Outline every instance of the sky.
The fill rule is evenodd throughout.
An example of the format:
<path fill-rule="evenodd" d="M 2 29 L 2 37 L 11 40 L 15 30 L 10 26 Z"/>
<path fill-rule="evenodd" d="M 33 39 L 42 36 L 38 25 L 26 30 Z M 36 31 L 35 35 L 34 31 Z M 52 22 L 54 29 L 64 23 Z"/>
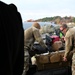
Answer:
<path fill-rule="evenodd" d="M 62 16 L 60 17 L 69 16 L 74 16 L 75 18 L 75 0 L 3 0 L 3 2 L 8 4 L 13 3 L 17 6 L 17 8 L 20 13 L 22 17 L 22 20 L 25 21 L 31 19 L 35 20 L 47 17 Z"/>

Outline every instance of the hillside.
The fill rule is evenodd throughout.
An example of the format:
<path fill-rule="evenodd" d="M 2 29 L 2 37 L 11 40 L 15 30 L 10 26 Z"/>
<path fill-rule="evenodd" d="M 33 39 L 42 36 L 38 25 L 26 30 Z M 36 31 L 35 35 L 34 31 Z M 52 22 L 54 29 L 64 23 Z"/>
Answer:
<path fill-rule="evenodd" d="M 35 20 L 30 19 L 32 20 L 27 20 L 27 22 L 36 22 L 34 21 L 39 22 L 54 22 L 56 24 L 69 23 L 73 23 L 71 22 L 75 23 L 75 17 L 69 16 L 70 17 L 64 16 L 66 17 L 57 16 L 53 16 L 55 17 L 47 17 Z"/>
<path fill-rule="evenodd" d="M 40 19 L 36 20 L 34 20 L 38 22 L 38 21 L 42 22 L 40 21 L 45 22 L 55 22 L 56 24 L 69 23 L 74 22 L 75 24 L 75 17 L 70 17 L 72 16 L 68 17 L 66 16 L 64 17 L 56 16 L 54 17 L 47 17 Z"/>

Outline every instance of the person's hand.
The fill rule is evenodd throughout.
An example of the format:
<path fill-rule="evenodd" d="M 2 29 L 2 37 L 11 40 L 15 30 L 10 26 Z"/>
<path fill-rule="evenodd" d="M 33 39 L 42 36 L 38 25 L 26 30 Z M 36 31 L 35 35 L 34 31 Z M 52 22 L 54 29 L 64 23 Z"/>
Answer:
<path fill-rule="evenodd" d="M 61 39 L 64 43 L 65 41 L 65 37 L 63 35 Z"/>
<path fill-rule="evenodd" d="M 32 65 L 36 65 L 36 59 L 34 55 L 31 59 Z"/>
<path fill-rule="evenodd" d="M 66 63 L 67 59 L 66 57 L 65 57 L 63 57 L 63 61 L 65 61 Z"/>

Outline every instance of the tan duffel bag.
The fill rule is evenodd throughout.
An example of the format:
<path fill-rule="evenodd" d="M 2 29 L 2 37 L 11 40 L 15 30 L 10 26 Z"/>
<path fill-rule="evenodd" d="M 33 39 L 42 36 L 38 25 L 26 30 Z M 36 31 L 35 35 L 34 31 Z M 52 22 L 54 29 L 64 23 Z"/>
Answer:
<path fill-rule="evenodd" d="M 58 51 L 49 53 L 39 54 L 41 55 L 36 55 L 37 64 L 38 63 L 44 64 L 47 63 L 53 63 L 62 61 L 62 58 L 64 54 L 64 50 L 60 51 Z"/>
<path fill-rule="evenodd" d="M 36 61 L 38 69 L 39 70 L 48 69 L 52 68 L 56 68 L 65 66 L 69 66 L 70 64 L 69 60 L 68 62 L 64 62 L 63 60 L 63 56 L 65 51 L 63 50 L 61 51 L 59 51 L 48 53 L 37 55 L 36 56 Z"/>
<path fill-rule="evenodd" d="M 53 52 L 50 54 L 50 63 L 60 62 L 63 61 L 64 51 L 63 49 L 63 51 L 59 51 Z"/>
<path fill-rule="evenodd" d="M 36 55 L 36 59 L 37 63 L 43 64 L 48 63 L 50 63 L 50 54 L 48 53 L 43 53 L 45 54 Z"/>
<path fill-rule="evenodd" d="M 53 43 L 52 46 L 52 50 L 57 51 L 59 51 L 60 48 L 64 46 L 63 45 L 62 41 L 57 41 Z"/>

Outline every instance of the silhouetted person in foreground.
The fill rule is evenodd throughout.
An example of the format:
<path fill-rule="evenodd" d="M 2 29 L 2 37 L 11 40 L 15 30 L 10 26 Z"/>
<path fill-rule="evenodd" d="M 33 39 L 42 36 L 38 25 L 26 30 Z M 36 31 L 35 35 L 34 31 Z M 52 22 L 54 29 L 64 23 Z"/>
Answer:
<path fill-rule="evenodd" d="M 0 48 L 0 75 L 22 75 L 23 70 L 24 66 L 24 31 L 23 29 L 21 16 L 17 9 L 17 7 L 13 4 L 9 4 L 9 5 L 5 3 L 0 1 L 0 45 L 1 43 Z"/>

